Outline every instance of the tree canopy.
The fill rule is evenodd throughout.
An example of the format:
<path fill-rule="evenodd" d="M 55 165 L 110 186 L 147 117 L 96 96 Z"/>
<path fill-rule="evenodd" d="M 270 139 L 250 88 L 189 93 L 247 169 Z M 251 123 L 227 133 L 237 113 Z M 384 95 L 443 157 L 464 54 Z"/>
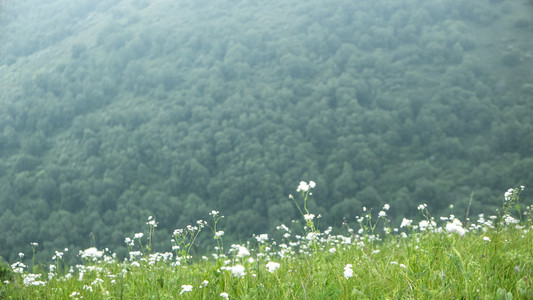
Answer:
<path fill-rule="evenodd" d="M 300 180 L 314 180 L 318 184 L 309 206 L 323 214 L 322 225 L 342 226 L 343 218 L 352 222 L 364 206 L 377 208 L 389 202 L 391 218 L 401 219 L 425 202 L 437 213 L 448 212 L 450 203 L 456 205 L 456 214 L 493 212 L 508 187 L 533 183 L 533 9 L 531 1 L 430 1 L 418 0 L 258 1 L 223 0 L 210 2 L 196 0 L 164 1 L 128 0 L 104 1 L 28 0 L 0 3 L 0 246 L 0 256 L 12 261 L 19 251 L 31 250 L 30 242 L 40 242 L 45 254 L 62 247 L 83 248 L 93 245 L 125 250 L 124 238 L 142 229 L 149 214 L 158 218 L 160 235 L 207 217 L 212 208 L 227 216 L 221 224 L 228 240 L 240 240 L 290 222 L 298 213 L 288 198 Z M 154 247 L 168 248 L 168 240 L 155 238 Z"/>

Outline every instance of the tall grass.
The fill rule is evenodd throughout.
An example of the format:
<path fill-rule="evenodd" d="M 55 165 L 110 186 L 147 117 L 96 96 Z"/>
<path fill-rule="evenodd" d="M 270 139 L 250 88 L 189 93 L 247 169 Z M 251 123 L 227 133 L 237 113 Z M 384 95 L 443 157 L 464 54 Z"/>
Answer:
<path fill-rule="evenodd" d="M 370 213 L 356 217 L 358 228 L 345 227 L 346 234 L 334 234 L 332 229 L 318 230 L 318 217 L 307 210 L 307 200 L 315 183 L 301 182 L 296 197 L 290 196 L 301 212 L 303 229 L 297 232 L 281 224 L 274 233 L 257 235 L 246 244 L 223 247 L 223 234 L 218 223 L 222 217 L 217 211 L 212 211 L 210 222 L 200 221 L 183 229 L 175 230 L 171 239 L 171 251 L 164 253 L 152 253 L 151 238 L 157 227 L 156 218 L 149 217 L 147 232 L 124 239 L 130 249 L 130 257 L 120 261 L 107 249 L 89 248 L 77 254 L 78 264 L 70 265 L 64 262 L 69 250 L 57 251 L 47 267 L 34 263 L 31 269 L 20 261 L 1 267 L 0 299 L 135 299 L 140 298 L 163 299 L 185 298 L 196 299 L 357 299 L 361 298 L 406 299 L 533 299 L 533 245 L 532 206 L 517 205 L 522 187 L 508 190 L 504 196 L 502 208 L 493 216 L 486 217 L 481 215 L 474 221 L 469 219 L 461 220 L 452 215 L 439 218 L 432 217 L 426 204 L 419 205 L 420 221 L 405 219 L 395 228 L 387 220 L 388 204 L 377 213 Z M 217 243 L 210 256 L 192 257 L 191 246 L 200 234 L 211 234 Z"/>

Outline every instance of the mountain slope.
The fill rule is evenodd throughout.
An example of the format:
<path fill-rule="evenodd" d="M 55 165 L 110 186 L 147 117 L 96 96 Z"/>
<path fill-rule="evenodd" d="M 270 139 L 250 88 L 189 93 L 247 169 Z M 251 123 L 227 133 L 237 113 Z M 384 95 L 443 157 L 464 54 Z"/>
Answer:
<path fill-rule="evenodd" d="M 298 180 L 314 180 L 319 184 L 309 207 L 323 215 L 322 225 L 339 225 L 361 213 L 362 206 L 379 207 L 386 203 L 398 208 L 392 218 L 401 218 L 420 203 L 428 203 L 437 211 L 445 211 L 452 202 L 463 216 L 473 195 L 470 213 L 486 212 L 500 205 L 500 192 L 512 185 L 531 183 L 533 138 L 531 52 L 533 28 L 531 4 L 519 2 L 464 3 L 460 1 L 337 1 L 331 4 L 318 1 L 249 3 L 242 1 L 99 1 L 72 2 L 57 0 L 4 4 L 0 17 L 4 30 L 0 38 L 0 104 L 0 177 L 0 229 L 7 234 L 0 237 L 1 255 L 10 260 L 36 240 L 47 250 L 82 247 L 95 243 L 126 250 L 122 240 L 153 214 L 161 224 L 155 246 L 167 246 L 166 237 L 173 229 L 193 223 L 215 208 L 225 213 L 226 240 L 237 240 L 293 220 L 297 212 L 287 197 Z"/>

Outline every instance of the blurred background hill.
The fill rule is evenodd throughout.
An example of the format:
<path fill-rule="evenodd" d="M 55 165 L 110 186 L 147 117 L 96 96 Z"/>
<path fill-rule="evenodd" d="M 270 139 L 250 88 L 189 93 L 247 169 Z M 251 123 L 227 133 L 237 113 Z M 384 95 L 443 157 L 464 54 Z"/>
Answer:
<path fill-rule="evenodd" d="M 318 182 L 309 209 L 322 215 L 321 226 L 341 226 L 344 219 L 353 222 L 364 206 L 378 209 L 387 202 L 391 207 L 390 216 L 393 221 L 415 214 L 417 204 L 427 203 L 434 215 L 450 214 L 449 205 L 455 204 L 454 214 L 464 216 L 471 199 L 470 215 L 495 212 L 509 186 L 533 186 L 533 3 L 529 1 L 390 0 L 332 1 L 149 0 L 77 1 L 55 0 L 0 1 L 0 233 L 0 255 L 12 262 L 20 251 L 31 252 L 30 242 L 40 242 L 39 254 L 49 259 L 53 250 L 97 246 L 125 254 L 124 238 L 145 229 L 147 216 L 154 215 L 159 223 L 154 240 L 156 249 L 170 249 L 170 232 L 207 217 L 212 208 L 226 216 L 220 225 L 228 242 L 248 239 L 252 233 L 264 233 L 299 216 L 289 197 L 302 179 Z"/>

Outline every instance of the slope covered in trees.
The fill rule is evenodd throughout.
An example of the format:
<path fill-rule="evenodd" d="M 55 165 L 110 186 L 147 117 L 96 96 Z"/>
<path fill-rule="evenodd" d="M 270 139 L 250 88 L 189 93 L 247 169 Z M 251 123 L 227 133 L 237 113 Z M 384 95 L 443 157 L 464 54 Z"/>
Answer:
<path fill-rule="evenodd" d="M 314 180 L 318 183 L 311 207 L 322 214 L 321 224 L 340 226 L 345 218 L 351 222 L 366 207 L 391 206 L 391 218 L 401 218 L 420 203 L 428 203 L 435 211 L 446 211 L 452 202 L 458 215 L 464 215 L 471 201 L 470 214 L 492 211 L 501 203 L 501 191 L 516 185 L 530 185 L 533 181 L 533 7 L 529 1 L 435 1 L 411 0 L 317 1 L 153 1 L 133 0 L 99 1 L 3 1 L 0 5 L 0 212 L 0 256 L 12 261 L 19 251 L 31 249 L 29 242 L 37 242 L 46 250 L 104 245 L 125 253 L 124 240 L 152 214 L 160 223 L 154 243 L 168 249 L 168 236 L 171 231 L 206 217 L 213 208 L 225 214 L 223 225 L 228 240 L 243 239 L 294 219 L 297 212 L 287 197 L 299 180 Z"/>

